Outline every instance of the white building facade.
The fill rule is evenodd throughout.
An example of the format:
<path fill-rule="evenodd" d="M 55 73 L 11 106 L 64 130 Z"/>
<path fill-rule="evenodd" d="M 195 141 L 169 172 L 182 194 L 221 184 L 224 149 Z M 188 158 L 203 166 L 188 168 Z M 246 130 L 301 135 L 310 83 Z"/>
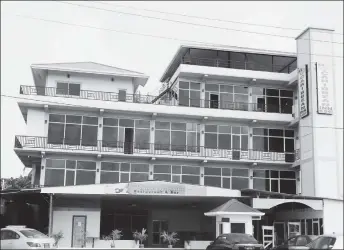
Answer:
<path fill-rule="evenodd" d="M 114 229 L 121 229 L 124 235 L 120 247 L 138 247 L 132 241 L 132 232 L 147 228 L 148 235 L 147 246 L 162 246 L 160 234 L 164 230 L 178 232 L 183 248 L 185 240 L 190 248 L 202 248 L 221 233 L 240 232 L 252 234 L 265 244 L 276 244 L 294 234 L 319 235 L 323 233 L 342 233 L 342 213 L 333 213 L 343 209 L 343 183 L 342 130 L 337 128 L 343 127 L 342 100 L 338 93 L 342 86 L 342 59 L 336 57 L 332 42 L 318 44 L 312 40 L 332 40 L 332 30 L 308 29 L 298 37 L 296 54 L 238 48 L 220 48 L 182 45 L 161 78 L 163 87 L 159 97 L 137 94 L 137 87 L 145 85 L 148 79 L 144 74 L 94 63 L 76 63 L 32 65 L 35 86 L 21 86 L 21 94 L 25 99 L 19 101 L 19 106 L 27 125 L 27 134 L 16 136 L 15 151 L 27 167 L 33 168 L 32 184 L 40 186 L 40 192 L 50 195 L 49 233 L 64 232 L 60 245 L 67 247 L 83 246 L 85 237 L 91 239 L 93 246 L 107 246 L 102 236 L 107 235 Z M 273 229 L 275 234 L 263 232 L 263 228 Z M 263 241 L 265 235 L 271 237 Z"/>

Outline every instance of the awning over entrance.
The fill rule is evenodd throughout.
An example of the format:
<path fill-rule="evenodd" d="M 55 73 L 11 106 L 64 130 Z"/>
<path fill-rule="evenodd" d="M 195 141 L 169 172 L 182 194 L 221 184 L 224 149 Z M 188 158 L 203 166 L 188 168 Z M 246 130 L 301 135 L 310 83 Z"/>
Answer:
<path fill-rule="evenodd" d="M 235 199 L 232 199 L 227 202 L 216 208 L 204 214 L 207 216 L 214 216 L 221 215 L 219 216 L 228 215 L 243 215 L 258 216 L 262 216 L 265 214 Z"/>
<path fill-rule="evenodd" d="M 160 181 L 147 181 L 143 182 L 120 183 L 112 184 L 99 184 L 83 185 L 73 186 L 51 187 L 42 188 L 41 193 L 68 194 L 103 195 L 135 195 L 166 196 L 187 196 L 225 197 L 240 197 L 242 193 L 238 190 L 234 190 L 222 188 L 176 183 Z"/>

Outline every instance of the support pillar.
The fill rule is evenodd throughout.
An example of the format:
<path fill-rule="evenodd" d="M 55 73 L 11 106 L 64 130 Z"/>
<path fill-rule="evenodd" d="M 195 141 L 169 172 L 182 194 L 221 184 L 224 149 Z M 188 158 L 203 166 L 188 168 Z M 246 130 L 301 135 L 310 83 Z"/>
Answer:
<path fill-rule="evenodd" d="M 50 194 L 49 205 L 49 223 L 48 236 L 51 237 L 52 237 L 52 233 L 53 219 L 53 194 Z"/>

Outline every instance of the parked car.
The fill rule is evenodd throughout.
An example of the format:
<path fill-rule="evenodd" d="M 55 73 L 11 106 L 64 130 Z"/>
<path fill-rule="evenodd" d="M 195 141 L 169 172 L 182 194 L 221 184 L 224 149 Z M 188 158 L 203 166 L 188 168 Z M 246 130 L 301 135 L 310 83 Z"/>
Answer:
<path fill-rule="evenodd" d="M 326 250 L 333 249 L 343 249 L 343 236 L 333 235 L 321 235 L 305 246 L 300 246 L 295 249 L 302 250 L 321 249 L 328 249 Z"/>
<path fill-rule="evenodd" d="M 258 242 L 252 235 L 235 233 L 232 233 L 228 234 L 223 234 L 221 235 L 205 249 L 208 250 L 221 250 L 219 249 L 227 250 L 231 249 L 233 250 L 237 249 L 244 250 L 259 250 L 264 249 L 262 244 L 259 244 Z"/>
<path fill-rule="evenodd" d="M 1 229 L 1 249 L 19 249 L 42 248 L 56 248 L 55 244 L 55 240 L 40 232 L 34 229 L 28 228 L 25 226 L 9 226 Z"/>
<path fill-rule="evenodd" d="M 290 238 L 282 244 L 278 246 L 277 245 L 274 249 L 278 250 L 287 249 L 297 249 L 299 245 L 300 246 L 305 246 L 311 242 L 312 242 L 313 238 L 311 236 L 305 235 L 298 235 Z"/>

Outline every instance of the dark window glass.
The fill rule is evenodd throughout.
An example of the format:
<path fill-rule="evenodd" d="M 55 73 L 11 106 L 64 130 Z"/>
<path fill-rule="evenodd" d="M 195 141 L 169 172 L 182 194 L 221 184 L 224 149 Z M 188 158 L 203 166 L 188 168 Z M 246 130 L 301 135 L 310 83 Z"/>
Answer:
<path fill-rule="evenodd" d="M 104 126 L 118 126 L 118 119 L 112 118 L 103 118 L 103 122 Z"/>
<path fill-rule="evenodd" d="M 280 108 L 279 97 L 268 97 L 266 98 L 267 102 L 267 112 L 272 113 L 278 113 L 280 112 Z"/>
<path fill-rule="evenodd" d="M 193 107 L 200 107 L 200 101 L 201 103 L 200 96 L 200 91 L 190 91 L 190 106 Z"/>
<path fill-rule="evenodd" d="M 292 114 L 293 100 L 294 99 L 286 98 L 281 98 L 280 101 L 281 113 L 290 114 Z"/>
<path fill-rule="evenodd" d="M 179 88 L 184 89 L 189 89 L 189 82 L 179 81 Z"/>
<path fill-rule="evenodd" d="M 221 125 L 219 125 L 218 128 L 219 131 L 217 132 L 227 134 L 231 134 L 231 126 Z M 216 132 L 216 124 L 215 126 L 215 131 L 212 132 Z M 210 126 L 212 126 L 211 124 Z"/>
<path fill-rule="evenodd" d="M 218 138 L 219 142 L 218 148 L 221 149 L 231 149 L 231 136 L 230 134 L 226 135 L 228 134 L 219 134 Z"/>
<path fill-rule="evenodd" d="M 231 189 L 231 187 L 230 182 L 231 184 L 230 178 L 222 178 L 222 187 L 224 188 Z"/>
<path fill-rule="evenodd" d="M 75 169 L 76 167 L 76 161 L 74 160 L 66 160 L 66 168 L 69 169 Z"/>
<path fill-rule="evenodd" d="M 67 124 L 66 123 L 65 138 L 65 144 L 70 145 L 80 145 L 81 127 L 81 125 Z"/>
<path fill-rule="evenodd" d="M 160 129 L 169 130 L 170 128 L 170 122 L 164 122 L 156 121 L 155 123 L 155 127 L 156 129 Z"/>
<path fill-rule="evenodd" d="M 323 220 L 321 217 L 319 220 L 320 231 L 320 235 L 323 235 Z"/>
<path fill-rule="evenodd" d="M 205 132 L 212 132 L 217 133 L 217 125 L 205 125 Z"/>
<path fill-rule="evenodd" d="M 182 183 L 191 184 L 200 184 L 200 178 L 199 176 L 183 175 L 182 176 Z"/>
<path fill-rule="evenodd" d="M 171 142 L 172 150 L 179 150 L 183 151 L 185 150 L 186 142 L 186 132 L 180 131 L 171 131 Z M 184 146 L 185 147 L 180 147 L 180 146 Z"/>
<path fill-rule="evenodd" d="M 248 150 L 248 136 L 246 135 L 241 135 L 241 150 Z"/>
<path fill-rule="evenodd" d="M 68 83 L 57 82 L 59 83 L 57 83 L 56 94 L 61 95 L 68 95 Z"/>
<path fill-rule="evenodd" d="M 90 161 L 77 161 L 77 169 L 90 170 L 95 170 L 96 168 L 96 162 Z"/>
<path fill-rule="evenodd" d="M 103 172 L 102 170 L 100 177 L 100 183 L 119 183 L 119 172 Z"/>
<path fill-rule="evenodd" d="M 241 177 L 239 176 L 244 177 L 248 177 L 248 169 L 232 169 L 232 176 L 237 176 Z"/>
<path fill-rule="evenodd" d="M 270 184 L 269 179 L 265 179 L 255 178 L 253 180 L 253 189 L 255 189 L 265 191 L 270 191 Z"/>
<path fill-rule="evenodd" d="M 128 163 L 121 163 L 120 170 L 125 172 L 129 172 L 130 170 L 130 164 Z"/>
<path fill-rule="evenodd" d="M 283 97 L 291 97 L 292 99 L 293 95 L 293 91 L 287 90 L 280 90 L 280 96 Z"/>
<path fill-rule="evenodd" d="M 154 180 L 167 181 L 171 181 L 171 174 L 154 174 L 153 177 Z"/>
<path fill-rule="evenodd" d="M 222 168 L 222 176 L 231 176 L 231 169 L 229 168 Z"/>
<path fill-rule="evenodd" d="M 262 151 L 268 151 L 268 139 L 267 137 L 253 136 L 253 150 Z"/>
<path fill-rule="evenodd" d="M 175 174 L 181 174 L 181 166 L 172 166 L 172 173 Z"/>
<path fill-rule="evenodd" d="M 244 178 L 232 177 L 232 189 L 236 189 L 240 190 L 243 189 L 247 189 L 249 186 L 249 182 L 248 178 Z"/>
<path fill-rule="evenodd" d="M 284 142 L 283 138 L 275 137 L 269 137 L 269 151 L 272 152 L 284 152 Z"/>
<path fill-rule="evenodd" d="M 119 171 L 119 163 L 109 162 L 102 162 L 101 165 L 101 170 L 104 171 Z"/>
<path fill-rule="evenodd" d="M 285 137 L 289 137 L 294 138 L 294 131 L 292 130 L 285 130 Z"/>
<path fill-rule="evenodd" d="M 45 174 L 45 180 L 44 185 L 47 186 L 64 186 L 64 181 L 65 171 L 61 169 L 62 170 L 56 169 L 46 169 Z"/>
<path fill-rule="evenodd" d="M 65 186 L 69 186 L 74 185 L 75 173 L 75 171 L 66 171 L 66 181 Z"/>
<path fill-rule="evenodd" d="M 178 175 L 172 175 L 172 182 L 176 182 L 179 183 L 181 182 L 180 176 Z"/>
<path fill-rule="evenodd" d="M 158 150 L 169 150 L 170 148 L 170 131 L 156 130 L 155 133 L 155 149 Z"/>
<path fill-rule="evenodd" d="M 290 180 L 280 179 L 280 193 L 292 194 L 296 194 L 296 180 Z"/>
<path fill-rule="evenodd" d="M 217 147 L 217 134 L 215 134 L 205 133 L 205 147 L 208 148 L 212 148 L 216 149 Z"/>
<path fill-rule="evenodd" d="M 154 173 L 171 173 L 171 166 L 169 165 L 154 165 Z"/>
<path fill-rule="evenodd" d="M 128 119 L 120 119 L 119 122 L 119 126 L 126 127 L 134 127 L 134 120 Z"/>
<path fill-rule="evenodd" d="M 135 129 L 135 148 L 144 149 L 149 149 L 150 143 L 150 133 L 149 129 Z"/>
<path fill-rule="evenodd" d="M 241 149 L 240 140 L 240 135 L 233 135 L 232 138 L 233 142 L 231 143 L 233 143 L 232 148 L 235 149 L 239 150 Z"/>
<path fill-rule="evenodd" d="M 130 181 L 134 182 L 139 181 L 147 181 L 148 179 L 148 173 L 131 173 Z"/>
<path fill-rule="evenodd" d="M 201 168 L 197 167 L 183 166 L 182 169 L 182 174 L 190 174 L 199 175 L 200 173 L 200 169 Z"/>
<path fill-rule="evenodd" d="M 221 177 L 205 176 L 204 179 L 204 185 L 207 186 L 221 187 Z"/>
<path fill-rule="evenodd" d="M 301 235 L 305 235 L 306 234 L 305 221 L 306 220 L 301 220 Z"/>
<path fill-rule="evenodd" d="M 150 126 L 150 121 L 146 120 L 135 120 L 135 127 L 138 128 L 149 128 Z"/>
<path fill-rule="evenodd" d="M 280 178 L 296 179 L 296 173 L 293 171 L 280 171 Z"/>
<path fill-rule="evenodd" d="M 204 175 L 212 175 L 221 176 L 221 168 L 214 168 L 208 167 L 204 167 Z"/>
<path fill-rule="evenodd" d="M 59 122 L 64 123 L 65 121 L 65 115 L 50 114 L 49 117 L 49 122 Z"/>
<path fill-rule="evenodd" d="M 46 162 L 46 168 L 60 168 L 64 169 L 65 167 L 65 160 L 53 159 L 47 159 Z"/>
<path fill-rule="evenodd" d="M 179 89 L 179 105 L 184 106 L 189 106 L 189 90 L 185 90 Z"/>
<path fill-rule="evenodd" d="M 84 116 L 83 119 L 83 124 L 96 125 L 98 124 L 98 117 L 90 117 Z"/>
<path fill-rule="evenodd" d="M 82 145 L 85 146 L 97 146 L 97 137 L 98 127 L 96 126 L 87 126 L 85 124 L 82 128 Z"/>
<path fill-rule="evenodd" d="M 314 222 L 316 223 L 313 223 L 313 234 L 315 235 L 319 235 L 319 227 L 318 222 Z"/>
<path fill-rule="evenodd" d="M 69 87 L 69 95 L 80 96 L 80 84 L 71 84 L 70 82 Z"/>
<path fill-rule="evenodd" d="M 271 192 L 279 192 L 279 180 L 277 179 L 272 179 L 271 182 Z"/>
<path fill-rule="evenodd" d="M 121 180 L 122 184 L 124 182 L 129 182 L 129 173 L 121 173 L 120 177 L 121 175 Z"/>
<path fill-rule="evenodd" d="M 294 152 L 294 139 L 285 139 L 285 151 L 288 152 Z"/>
<path fill-rule="evenodd" d="M 120 101 L 125 102 L 126 100 L 126 90 L 119 90 L 118 95 L 118 101 Z"/>
<path fill-rule="evenodd" d="M 205 91 L 207 91 L 218 92 L 219 90 L 219 85 L 215 84 L 205 84 Z"/>
<path fill-rule="evenodd" d="M 82 116 L 67 115 L 66 118 L 66 123 L 81 124 Z"/>
<path fill-rule="evenodd" d="M 269 96 L 279 97 L 279 90 L 277 89 L 266 89 L 266 95 Z"/>
<path fill-rule="evenodd" d="M 256 177 L 269 178 L 269 170 L 253 170 L 253 177 Z"/>
<path fill-rule="evenodd" d="M 54 123 L 49 123 L 48 132 L 48 143 L 53 144 L 63 144 L 64 138 L 64 124 Z"/>
<path fill-rule="evenodd" d="M 144 172 L 148 173 L 149 169 L 149 165 L 147 164 L 136 164 L 132 163 L 131 166 L 131 172 L 136 172 L 140 173 Z"/>
<path fill-rule="evenodd" d="M 116 127 L 103 127 L 103 146 L 106 147 L 117 147 L 118 145 L 118 128 Z"/>
<path fill-rule="evenodd" d="M 95 178 L 96 172 L 94 171 L 87 171 L 77 170 L 76 177 L 76 185 L 82 185 L 95 184 Z"/>
<path fill-rule="evenodd" d="M 269 136 L 274 136 L 283 137 L 283 130 L 281 129 L 269 129 Z"/>
<path fill-rule="evenodd" d="M 271 172 L 271 178 L 279 178 L 279 171 L 275 171 L 271 170 L 270 174 Z"/>
<path fill-rule="evenodd" d="M 306 221 L 307 231 L 307 235 L 313 235 L 312 228 L 313 230 L 312 225 L 312 219 L 307 219 Z"/>

